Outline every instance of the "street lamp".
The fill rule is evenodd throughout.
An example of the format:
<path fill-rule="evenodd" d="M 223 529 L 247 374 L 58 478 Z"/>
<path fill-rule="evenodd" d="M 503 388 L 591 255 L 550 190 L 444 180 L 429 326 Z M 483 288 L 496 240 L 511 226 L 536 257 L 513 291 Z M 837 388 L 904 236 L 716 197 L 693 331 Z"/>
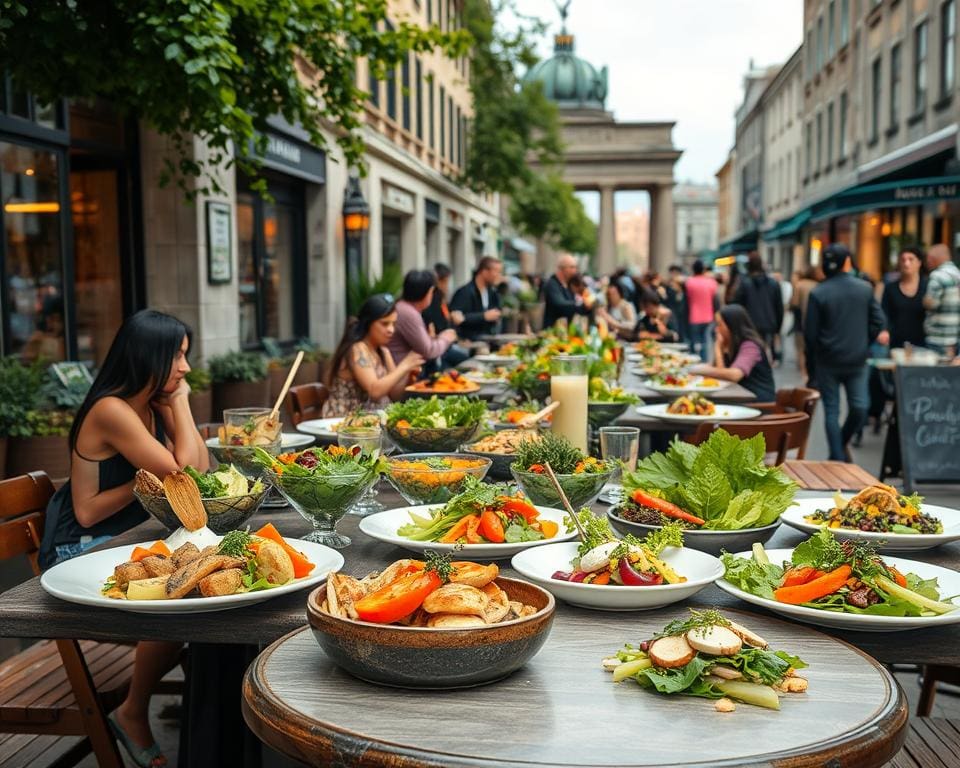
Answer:
<path fill-rule="evenodd" d="M 360 189 L 359 178 L 351 175 L 348 182 L 343 207 L 343 218 L 345 238 L 348 296 L 350 285 L 356 284 L 362 272 L 363 248 L 364 239 L 369 228 L 370 218 L 370 208 Z M 349 311 L 355 312 L 359 307 L 349 307 Z"/>

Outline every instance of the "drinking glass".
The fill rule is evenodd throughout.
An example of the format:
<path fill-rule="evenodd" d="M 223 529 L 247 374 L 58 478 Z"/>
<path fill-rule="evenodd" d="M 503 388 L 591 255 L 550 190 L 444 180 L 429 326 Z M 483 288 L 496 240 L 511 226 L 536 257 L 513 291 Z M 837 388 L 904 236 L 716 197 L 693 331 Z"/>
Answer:
<path fill-rule="evenodd" d="M 635 427 L 619 426 L 606 426 L 599 429 L 601 455 L 604 460 L 613 460 L 619 463 L 614 482 L 609 483 L 604 494 L 618 504 L 623 497 L 622 480 L 622 469 L 631 471 L 635 470 L 638 457 L 640 429 Z"/>
<path fill-rule="evenodd" d="M 352 448 L 358 445 L 364 453 L 372 453 L 381 450 L 382 438 L 382 431 L 380 426 L 349 426 L 338 429 L 338 446 Z M 366 516 L 386 509 L 376 498 L 378 492 L 377 488 L 379 480 L 371 485 L 370 489 L 349 509 L 348 514 L 360 516 Z"/>
<path fill-rule="evenodd" d="M 560 407 L 554 412 L 552 423 L 552 431 L 568 439 L 572 444 L 583 452 L 587 452 L 588 400 L 589 381 L 588 377 L 589 361 L 586 355 L 555 355 L 550 359 L 551 389 L 551 400 L 560 402 Z"/>

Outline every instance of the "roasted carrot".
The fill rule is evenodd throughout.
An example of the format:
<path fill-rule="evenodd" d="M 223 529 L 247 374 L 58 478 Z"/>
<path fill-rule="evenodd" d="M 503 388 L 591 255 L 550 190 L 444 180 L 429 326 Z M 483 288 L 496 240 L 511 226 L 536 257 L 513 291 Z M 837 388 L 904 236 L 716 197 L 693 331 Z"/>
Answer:
<path fill-rule="evenodd" d="M 480 518 L 474 515 L 469 516 L 469 520 L 465 536 L 467 544 L 480 544 L 484 541 L 479 532 Z"/>
<path fill-rule="evenodd" d="M 439 541 L 441 543 L 454 543 L 460 538 L 465 536 L 471 521 L 470 518 L 476 518 L 476 515 L 467 515 L 460 519 Z"/>
<path fill-rule="evenodd" d="M 899 570 L 892 566 L 888 565 L 886 567 L 892 576 L 894 580 L 899 586 L 903 587 L 907 587 L 907 581 L 905 577 Z"/>
<path fill-rule="evenodd" d="M 293 564 L 295 578 L 300 578 L 309 574 L 316 566 L 302 553 L 290 546 L 280 534 L 272 523 L 268 523 L 252 535 L 262 538 L 272 540 L 281 546 L 287 553 L 290 557 Z"/>
<path fill-rule="evenodd" d="M 642 490 L 639 489 L 634 491 L 631 498 L 638 505 L 654 509 L 669 517 L 687 522 L 699 526 L 703 526 L 706 521 L 698 517 L 687 512 L 678 506 L 660 498 L 648 494 Z"/>
<path fill-rule="evenodd" d="M 782 587 L 774 591 L 774 596 L 777 601 L 796 605 L 812 601 L 830 594 L 841 588 L 853 572 L 849 565 L 844 564 L 820 577 L 806 583 L 793 586 Z"/>
<path fill-rule="evenodd" d="M 802 567 L 792 568 L 785 572 L 780 587 L 791 587 L 807 583 L 825 574 L 810 566 L 800 566 Z"/>
<path fill-rule="evenodd" d="M 136 546 L 133 551 L 130 557 L 130 561 L 135 562 L 139 562 L 146 558 L 157 554 L 149 549 L 138 546 Z"/>
<path fill-rule="evenodd" d="M 607 585 L 610 581 L 611 575 L 609 571 L 605 570 L 598 574 L 590 583 L 596 585 Z"/>
<path fill-rule="evenodd" d="M 153 554 L 168 557 L 171 555 L 171 551 L 163 540 L 157 540 L 148 548 Z"/>

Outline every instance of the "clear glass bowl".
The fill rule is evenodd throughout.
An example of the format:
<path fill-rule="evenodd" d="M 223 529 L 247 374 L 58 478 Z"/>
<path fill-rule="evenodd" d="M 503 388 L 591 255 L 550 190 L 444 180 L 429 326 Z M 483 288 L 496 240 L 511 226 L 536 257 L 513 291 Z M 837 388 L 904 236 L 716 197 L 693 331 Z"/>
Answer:
<path fill-rule="evenodd" d="M 386 474 L 388 480 L 407 502 L 412 505 L 433 504 L 443 504 L 462 491 L 468 477 L 472 476 L 481 481 L 485 477 L 492 463 L 491 459 L 461 454 L 422 453 L 424 454 L 408 454 L 389 460 Z M 446 459 L 470 462 L 474 466 L 438 469 L 414 466 L 428 459 Z"/>
<path fill-rule="evenodd" d="M 566 474 L 558 474 L 557 479 L 573 508 L 577 510 L 581 507 L 590 505 L 598 498 L 604 487 L 613 475 L 615 470 L 611 468 L 604 472 L 596 473 Z M 517 470 L 514 466 L 510 468 L 515 481 L 534 505 L 563 509 L 563 504 L 551 480 L 549 475 Z"/>

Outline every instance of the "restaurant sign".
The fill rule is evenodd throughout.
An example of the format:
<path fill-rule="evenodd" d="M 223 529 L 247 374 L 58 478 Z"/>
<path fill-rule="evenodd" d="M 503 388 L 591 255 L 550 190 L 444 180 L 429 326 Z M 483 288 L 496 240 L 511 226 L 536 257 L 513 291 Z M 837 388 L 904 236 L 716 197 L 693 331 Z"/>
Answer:
<path fill-rule="evenodd" d="M 826 216 L 850 213 L 877 208 L 917 205 L 960 199 L 960 176 L 944 176 L 857 186 L 839 193 L 813 206 L 812 218 L 816 219 Z"/>
<path fill-rule="evenodd" d="M 266 141 L 265 151 L 259 156 L 264 166 L 318 184 L 325 184 L 325 153 L 295 138 L 268 131 L 265 135 Z M 254 145 L 251 140 L 251 153 L 257 154 Z"/>

